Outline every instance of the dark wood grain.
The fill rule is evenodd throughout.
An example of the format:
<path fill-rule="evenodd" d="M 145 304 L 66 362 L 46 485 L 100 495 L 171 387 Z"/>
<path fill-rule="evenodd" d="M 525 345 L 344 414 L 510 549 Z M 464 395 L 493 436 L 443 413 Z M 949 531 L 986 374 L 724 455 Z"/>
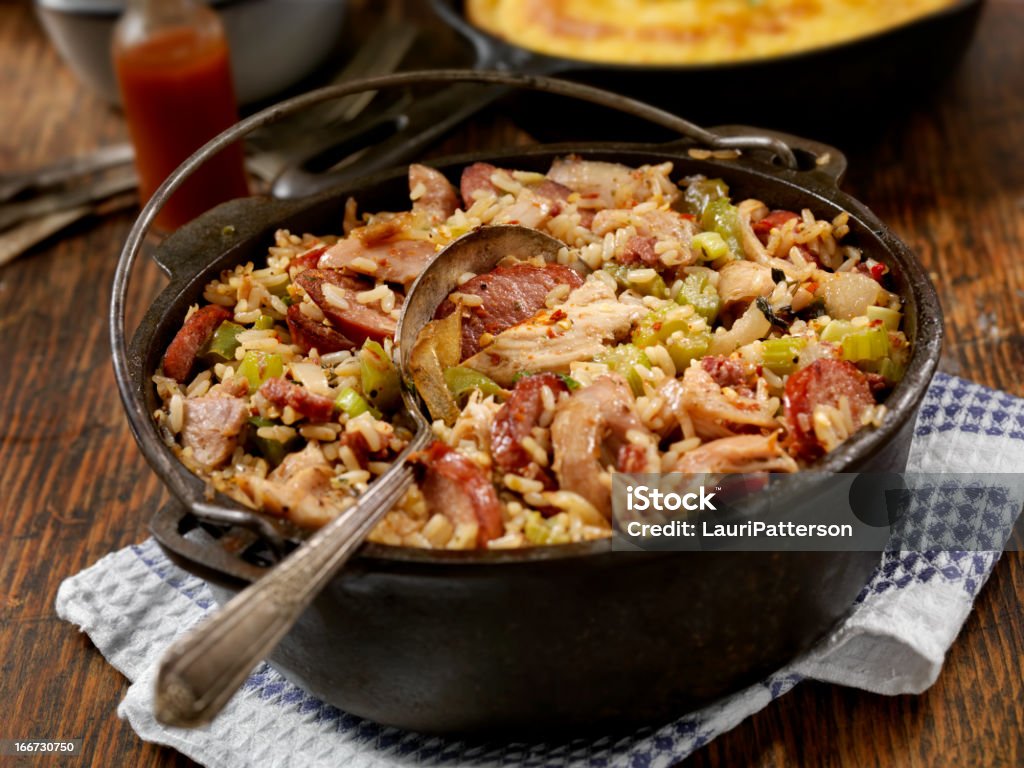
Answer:
<path fill-rule="evenodd" d="M 192 765 L 178 753 L 141 742 L 115 714 L 127 685 L 83 636 L 54 616 L 53 601 L 60 581 L 110 552 L 146 536 L 145 519 L 165 495 L 134 446 L 116 398 L 103 319 L 116 256 L 131 221 L 128 214 L 82 224 L 0 271 L 0 539 L 0 693 L 4 705 L 0 737 L 85 738 L 85 754 L 69 765 Z M 1024 47 L 1024 4 L 1018 0 L 990 0 L 977 39 L 957 77 L 921 109 L 889 128 L 872 146 L 846 147 L 852 164 L 846 187 L 868 204 L 914 247 L 934 274 L 947 314 L 946 370 L 1024 396 Z M 954 647 L 939 681 L 923 696 L 889 698 L 818 684 L 803 685 L 693 756 L 688 765 L 853 766 L 1020 765 L 1024 760 L 1024 694 L 1020 659 L 1024 658 L 1024 558 L 1011 553 L 1002 559 Z M 0 171 L 28 167 L 123 138 L 120 117 L 75 82 L 43 39 L 26 1 L 0 3 Z M 490 114 L 448 141 L 438 152 L 529 141 L 502 116 Z M 156 269 L 143 264 L 131 301 L 141 306 L 161 283 Z M 886 120 L 886 115 L 864 114 L 864 120 Z"/>

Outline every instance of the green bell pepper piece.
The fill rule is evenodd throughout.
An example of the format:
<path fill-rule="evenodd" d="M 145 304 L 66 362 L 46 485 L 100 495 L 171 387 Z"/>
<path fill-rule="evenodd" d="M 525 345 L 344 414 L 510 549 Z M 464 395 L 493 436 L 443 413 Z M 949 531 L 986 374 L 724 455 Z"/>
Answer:
<path fill-rule="evenodd" d="M 226 320 L 219 325 L 205 347 L 200 356 L 205 360 L 211 363 L 233 362 L 235 358 L 235 353 L 239 345 L 237 335 L 246 329 L 244 327 L 231 321 Z"/>
<path fill-rule="evenodd" d="M 354 418 L 364 413 L 368 412 L 376 418 L 381 418 L 381 413 L 368 402 L 361 394 L 351 387 L 345 387 L 337 396 L 335 400 L 335 407 L 343 412 L 350 418 Z"/>
<path fill-rule="evenodd" d="M 282 357 L 276 354 L 259 351 L 248 351 L 239 365 L 236 373 L 248 379 L 250 393 L 254 392 L 268 379 L 284 376 L 284 367 Z"/>

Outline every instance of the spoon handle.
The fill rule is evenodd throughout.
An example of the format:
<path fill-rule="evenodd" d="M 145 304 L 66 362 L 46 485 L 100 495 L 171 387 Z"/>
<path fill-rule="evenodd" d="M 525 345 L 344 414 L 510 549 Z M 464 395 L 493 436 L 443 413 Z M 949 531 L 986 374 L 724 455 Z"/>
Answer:
<path fill-rule="evenodd" d="M 211 617 L 171 645 L 163 657 L 156 681 L 155 714 L 159 721 L 168 725 L 194 727 L 210 721 L 224 706 L 260 661 L 267 656 L 293 625 L 312 600 L 360 545 L 381 517 L 399 501 L 413 480 L 413 471 L 404 458 L 428 442 L 429 432 L 421 429 L 388 471 L 374 482 L 356 504 L 328 523 L 265 576 L 242 591 Z"/>

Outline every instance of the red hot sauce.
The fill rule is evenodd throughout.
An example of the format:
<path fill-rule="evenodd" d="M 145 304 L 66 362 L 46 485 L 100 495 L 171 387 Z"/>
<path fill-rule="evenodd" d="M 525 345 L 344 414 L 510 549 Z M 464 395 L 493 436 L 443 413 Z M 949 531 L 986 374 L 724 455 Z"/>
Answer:
<path fill-rule="evenodd" d="M 198 148 L 239 119 L 231 76 L 228 46 L 219 20 L 213 12 L 193 0 L 176 0 L 162 4 L 136 0 L 122 19 L 115 34 L 113 56 L 131 139 L 134 146 L 142 201 L 148 200 L 168 175 Z M 172 231 L 219 203 L 249 194 L 241 143 L 226 148 L 201 166 L 165 204 L 155 223 L 162 229 Z"/>

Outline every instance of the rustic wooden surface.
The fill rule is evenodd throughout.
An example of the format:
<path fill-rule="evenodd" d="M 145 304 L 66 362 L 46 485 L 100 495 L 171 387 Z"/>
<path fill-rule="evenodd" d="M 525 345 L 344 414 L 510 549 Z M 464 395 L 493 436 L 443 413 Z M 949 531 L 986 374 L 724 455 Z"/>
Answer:
<path fill-rule="evenodd" d="M 84 738 L 84 755 L 66 762 L 84 765 L 192 765 L 178 753 L 141 742 L 114 713 L 128 683 L 109 667 L 87 638 L 54 616 L 54 596 L 61 581 L 111 551 L 146 537 L 146 519 L 166 495 L 134 446 L 115 393 L 106 335 L 105 312 L 115 259 L 131 219 L 127 214 L 84 223 L 0 271 L 0 494 L 2 557 L 0 564 L 0 701 L 4 702 L 0 738 Z M 936 278 L 948 318 L 943 369 L 1024 396 L 1024 47 L 1024 2 L 992 0 L 959 75 L 929 104 L 868 147 L 853 150 L 847 188 L 866 202 L 916 249 Z M 826 766 L 1020 765 L 1024 761 L 1022 659 L 1024 655 L 1024 557 L 1012 554 L 1003 557 L 954 647 L 939 681 L 924 695 L 889 698 L 818 684 L 805 684 L 690 758 L 689 765 Z M 0 2 L 0 171 L 25 168 L 123 138 L 121 119 L 75 82 L 44 40 L 26 2 Z M 463 148 L 525 139 L 500 118 L 485 118 L 457 139 Z M 133 301 L 139 304 L 161 284 L 155 268 L 141 269 Z"/>

